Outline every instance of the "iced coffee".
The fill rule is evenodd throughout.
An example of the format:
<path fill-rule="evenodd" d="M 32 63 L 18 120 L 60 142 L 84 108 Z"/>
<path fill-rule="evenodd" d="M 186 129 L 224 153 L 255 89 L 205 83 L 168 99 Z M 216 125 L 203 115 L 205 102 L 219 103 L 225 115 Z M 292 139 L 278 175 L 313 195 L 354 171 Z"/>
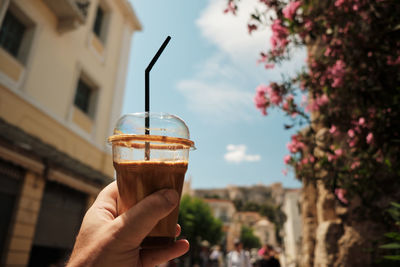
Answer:
<path fill-rule="evenodd" d="M 194 148 L 194 143 L 190 140 L 188 128 L 182 120 L 175 116 L 163 113 L 136 113 L 123 116 L 118 122 L 113 134 L 108 141 L 112 143 L 114 167 L 116 171 L 119 194 L 117 205 L 118 212 L 120 215 L 150 194 L 165 188 L 174 189 L 181 195 L 185 174 L 188 167 L 188 160 L 189 150 Z M 174 242 L 179 208 L 179 204 L 175 210 L 157 224 L 140 245 L 145 248 L 153 248 L 166 246 Z M 150 129 L 144 128 L 144 119 L 147 115 L 150 120 Z"/>

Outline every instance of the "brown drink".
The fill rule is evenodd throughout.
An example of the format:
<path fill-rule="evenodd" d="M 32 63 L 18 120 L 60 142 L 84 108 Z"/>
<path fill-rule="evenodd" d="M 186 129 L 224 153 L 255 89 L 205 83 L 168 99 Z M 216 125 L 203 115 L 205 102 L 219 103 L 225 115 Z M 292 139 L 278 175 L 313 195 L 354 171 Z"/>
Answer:
<path fill-rule="evenodd" d="M 114 167 L 117 174 L 117 181 L 119 190 L 118 207 L 118 212 L 120 215 L 148 195 L 164 188 L 174 189 L 180 194 L 182 190 L 185 175 L 188 165 L 187 161 L 178 162 L 146 161 L 133 161 L 120 163 L 114 162 Z M 175 240 L 175 233 L 177 220 L 179 209 L 179 204 L 170 215 L 158 222 L 158 223 L 144 240 L 141 245 L 143 247 L 157 247 L 170 244 Z M 136 189 L 133 194 L 132 189 Z"/>
<path fill-rule="evenodd" d="M 122 214 L 147 196 L 161 189 L 174 189 L 181 195 L 185 174 L 188 167 L 188 160 L 189 150 L 194 148 L 194 143 L 189 138 L 189 132 L 187 126 L 182 120 L 175 116 L 163 113 L 137 113 L 124 115 L 118 122 L 113 135 L 108 139 L 113 148 L 113 163 L 116 171 L 119 194 L 117 205 L 118 214 Z M 161 220 L 157 224 L 143 241 L 140 247 L 153 248 L 166 246 L 174 242 L 179 209 L 179 205 L 171 213 Z M 148 128 L 143 127 L 145 116 L 150 118 L 152 128 L 145 132 Z"/>

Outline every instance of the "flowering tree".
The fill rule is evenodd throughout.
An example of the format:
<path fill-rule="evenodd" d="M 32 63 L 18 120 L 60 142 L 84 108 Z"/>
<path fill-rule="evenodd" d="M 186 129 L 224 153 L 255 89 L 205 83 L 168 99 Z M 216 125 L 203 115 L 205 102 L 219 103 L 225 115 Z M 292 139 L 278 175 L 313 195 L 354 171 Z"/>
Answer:
<path fill-rule="evenodd" d="M 291 123 L 285 127 L 289 128 L 297 124 L 310 125 L 293 136 L 287 146 L 290 153 L 284 159 L 285 163 L 293 166 L 299 179 L 313 179 L 317 170 L 326 170 L 328 174 L 324 180 L 327 186 L 332 189 L 339 201 L 344 205 L 348 204 L 353 196 L 359 196 L 365 205 L 373 204 L 373 200 L 382 195 L 395 195 L 399 188 L 400 178 L 399 152 L 400 131 L 400 2 L 396 0 L 305 0 L 293 1 L 271 0 L 260 0 L 266 7 L 264 11 L 257 10 L 251 15 L 248 25 L 249 33 L 270 27 L 272 31 L 269 51 L 262 52 L 260 60 L 267 70 L 289 58 L 294 47 L 304 46 L 308 49 L 307 67 L 294 77 L 288 77 L 283 81 L 257 86 L 254 100 L 255 106 L 266 116 L 270 108 L 280 108 L 289 116 Z M 229 0 L 225 13 L 235 13 L 241 0 Z M 302 95 L 302 101 L 298 101 Z"/>

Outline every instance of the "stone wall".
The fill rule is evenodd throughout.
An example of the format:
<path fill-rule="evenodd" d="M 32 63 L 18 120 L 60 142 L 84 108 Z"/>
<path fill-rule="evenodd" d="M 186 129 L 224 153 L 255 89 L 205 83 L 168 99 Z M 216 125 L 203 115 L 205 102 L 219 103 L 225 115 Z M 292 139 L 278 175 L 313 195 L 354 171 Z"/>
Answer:
<path fill-rule="evenodd" d="M 316 176 L 318 180 L 307 180 L 303 181 L 303 186 L 301 206 L 303 223 L 302 254 L 301 267 L 350 267 L 383 266 L 376 262 L 380 258 L 377 243 L 382 241 L 384 234 L 389 231 L 381 218 L 377 218 L 370 209 L 366 208 L 366 203 L 362 203 L 361 199 L 354 197 L 350 200 L 348 206 L 341 205 L 331 190 L 327 188 L 323 181 L 328 179 L 327 174 L 324 170 L 319 170 Z M 392 193 L 382 196 L 373 203 L 377 210 L 377 214 L 382 214 L 382 211 L 387 208 L 393 199 L 400 199 L 400 190 L 391 190 Z M 320 137 L 326 129 L 321 129 L 317 133 Z M 314 155 L 320 152 L 314 151 Z"/>

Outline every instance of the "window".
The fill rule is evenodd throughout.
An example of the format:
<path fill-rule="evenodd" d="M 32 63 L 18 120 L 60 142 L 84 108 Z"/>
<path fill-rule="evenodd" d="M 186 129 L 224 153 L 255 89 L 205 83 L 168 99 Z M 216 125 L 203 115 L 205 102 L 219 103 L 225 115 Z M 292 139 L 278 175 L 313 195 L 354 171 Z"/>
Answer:
<path fill-rule="evenodd" d="M 26 29 L 26 26 L 15 16 L 8 10 L 4 18 L 3 23 L 0 30 L 0 46 L 2 47 L 12 55 L 17 58 Z"/>
<path fill-rule="evenodd" d="M 93 26 L 93 32 L 102 43 L 105 44 L 106 40 L 107 33 L 110 16 L 110 14 L 109 10 L 101 0 L 99 7 L 98 5 L 97 9 L 96 14 Z"/>
<path fill-rule="evenodd" d="M 83 111 L 83 112 L 88 113 L 89 111 L 89 107 L 91 92 L 92 90 L 88 84 L 86 83 L 81 79 L 79 79 L 78 85 L 75 97 L 75 105 Z"/>
<path fill-rule="evenodd" d="M 78 81 L 76 92 L 75 96 L 74 105 L 87 115 L 92 118 L 94 117 L 96 103 L 97 95 L 97 86 L 96 86 L 88 79 L 87 79 L 85 75 L 81 75 L 81 76 Z"/>
<path fill-rule="evenodd" d="M 102 22 L 103 24 L 104 17 L 104 13 L 103 9 L 99 6 L 97 9 L 95 21 L 93 29 L 93 31 L 100 39 L 101 34 Z"/>

